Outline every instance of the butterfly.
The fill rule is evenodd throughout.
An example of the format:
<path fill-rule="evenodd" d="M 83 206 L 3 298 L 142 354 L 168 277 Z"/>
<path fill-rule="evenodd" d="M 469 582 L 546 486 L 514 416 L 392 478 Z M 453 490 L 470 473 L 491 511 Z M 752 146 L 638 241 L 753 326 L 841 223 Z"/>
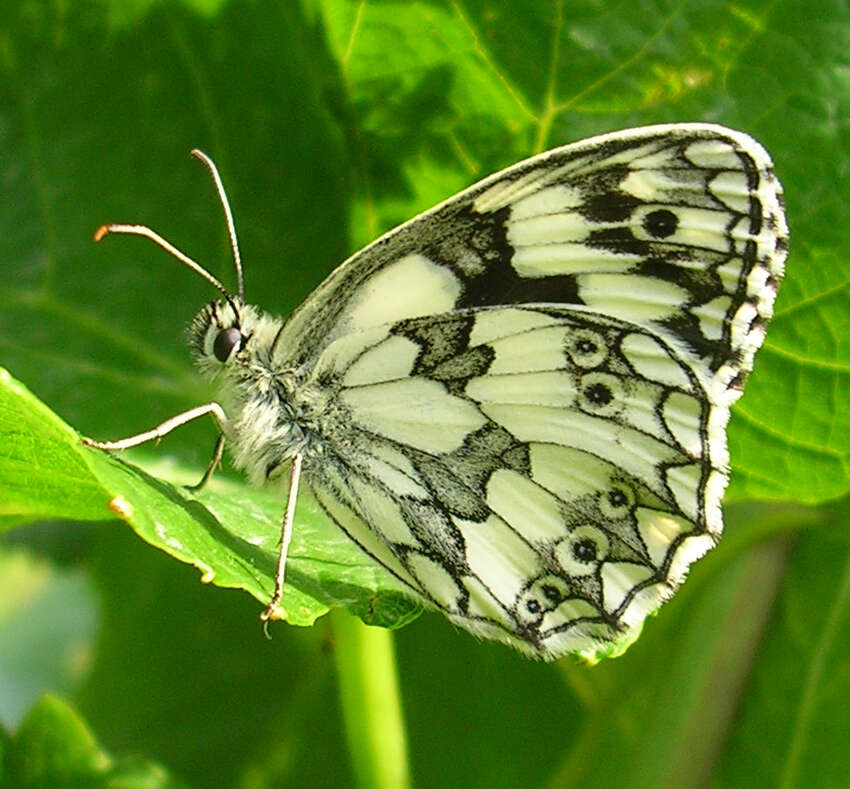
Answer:
<path fill-rule="evenodd" d="M 233 295 L 213 276 L 146 226 L 109 224 L 98 231 L 146 235 L 208 280 L 223 296 L 204 307 L 191 324 L 190 342 L 202 371 L 215 380 L 220 397 L 125 441 L 85 443 L 104 449 L 120 449 L 158 437 L 198 416 L 213 414 L 221 433 L 205 482 L 227 443 L 234 463 L 254 484 L 277 483 L 288 491 L 275 593 L 262 617 L 274 618 L 280 602 L 298 487 L 303 478 L 328 518 L 423 602 L 477 636 L 505 642 L 536 658 L 617 654 L 637 636 L 646 617 L 675 592 L 692 563 L 715 545 L 723 530 L 721 499 L 729 479 L 726 424 L 764 339 L 785 262 L 788 238 L 781 188 L 768 153 L 748 135 L 712 124 L 687 123 L 628 129 L 556 148 L 494 174 L 388 233 L 342 263 L 286 321 L 265 313 L 244 301 L 241 263 L 229 205 L 213 162 L 196 150 L 214 179 L 228 222 L 239 283 Z"/>

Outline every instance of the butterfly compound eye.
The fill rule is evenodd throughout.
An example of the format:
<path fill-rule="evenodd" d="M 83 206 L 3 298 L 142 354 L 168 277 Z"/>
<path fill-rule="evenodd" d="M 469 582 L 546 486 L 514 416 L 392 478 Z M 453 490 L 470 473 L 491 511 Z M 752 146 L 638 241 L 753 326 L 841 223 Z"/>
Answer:
<path fill-rule="evenodd" d="M 240 330 L 234 326 L 230 328 L 220 331 L 216 337 L 213 346 L 213 352 L 217 360 L 223 363 L 227 361 L 241 346 L 242 342 L 242 335 Z"/>

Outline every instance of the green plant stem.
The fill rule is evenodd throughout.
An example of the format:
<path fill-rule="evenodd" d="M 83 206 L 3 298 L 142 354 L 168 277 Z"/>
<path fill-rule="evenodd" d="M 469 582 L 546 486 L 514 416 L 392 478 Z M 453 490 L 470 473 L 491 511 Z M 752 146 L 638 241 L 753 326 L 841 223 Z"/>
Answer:
<path fill-rule="evenodd" d="M 335 640 L 335 657 L 341 702 L 347 741 L 358 789 L 405 789 L 411 786 L 406 737 L 396 665 L 392 632 L 384 628 L 367 626 L 344 609 L 335 609 L 331 614 Z"/>

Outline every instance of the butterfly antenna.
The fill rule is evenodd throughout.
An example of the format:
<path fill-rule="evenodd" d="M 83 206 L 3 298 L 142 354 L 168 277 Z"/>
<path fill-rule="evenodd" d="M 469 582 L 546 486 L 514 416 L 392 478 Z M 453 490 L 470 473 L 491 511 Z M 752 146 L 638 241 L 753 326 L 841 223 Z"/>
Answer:
<path fill-rule="evenodd" d="M 142 225 L 118 224 L 101 225 L 94 233 L 94 239 L 97 243 L 110 233 L 142 236 L 152 241 L 158 246 L 166 251 L 203 278 L 221 292 L 238 318 L 239 312 L 230 294 L 221 282 L 199 264 L 150 228 Z"/>
<path fill-rule="evenodd" d="M 210 157 L 198 149 L 192 149 L 191 155 L 200 160 L 212 176 L 225 216 L 237 277 L 237 286 L 239 299 L 244 303 L 244 287 L 242 266 L 235 226 L 232 213 L 221 178 L 215 164 Z"/>

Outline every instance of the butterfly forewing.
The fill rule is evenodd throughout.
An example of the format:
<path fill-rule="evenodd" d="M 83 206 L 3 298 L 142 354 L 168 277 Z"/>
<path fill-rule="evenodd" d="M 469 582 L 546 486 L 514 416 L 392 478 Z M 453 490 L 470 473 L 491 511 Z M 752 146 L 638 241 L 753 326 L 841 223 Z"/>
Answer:
<path fill-rule="evenodd" d="M 317 356 L 325 344 L 349 332 L 398 320 L 468 308 L 530 304 L 567 304 L 666 331 L 714 372 L 730 361 L 742 368 L 751 364 L 753 342 L 746 342 L 754 317 L 769 318 L 785 255 L 786 233 L 779 187 L 766 151 L 748 136 L 714 125 L 684 124 L 628 130 L 565 146 L 520 163 L 485 180 L 387 234 L 340 266 L 290 319 L 286 340 L 294 356 Z M 732 329 L 736 316 L 742 327 Z"/>

